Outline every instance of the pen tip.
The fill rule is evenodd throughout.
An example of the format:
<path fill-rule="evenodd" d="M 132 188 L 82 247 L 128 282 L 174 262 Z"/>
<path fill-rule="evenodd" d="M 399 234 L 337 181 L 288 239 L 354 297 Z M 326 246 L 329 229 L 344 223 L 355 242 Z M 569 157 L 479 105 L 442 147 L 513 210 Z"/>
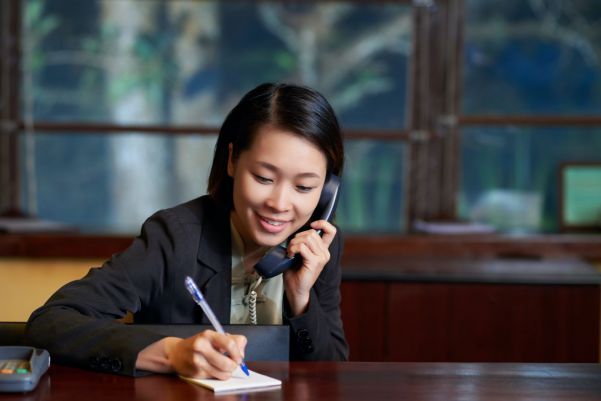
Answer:
<path fill-rule="evenodd" d="M 248 376 L 250 376 L 249 370 L 248 369 L 245 363 L 243 362 L 240 366 L 244 373 Z"/>

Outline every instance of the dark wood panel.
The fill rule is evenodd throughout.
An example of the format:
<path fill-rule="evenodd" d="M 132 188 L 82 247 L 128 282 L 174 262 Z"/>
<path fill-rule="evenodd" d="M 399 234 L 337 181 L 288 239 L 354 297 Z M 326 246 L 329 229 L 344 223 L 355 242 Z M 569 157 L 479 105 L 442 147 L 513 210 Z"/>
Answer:
<path fill-rule="evenodd" d="M 401 284 L 389 284 L 387 326 L 386 334 L 388 347 L 385 360 L 390 361 L 450 361 L 450 349 L 454 346 L 449 335 L 450 324 L 453 324 L 450 315 L 452 311 L 451 299 L 452 286 L 445 284 L 420 284 L 405 283 Z"/>
<path fill-rule="evenodd" d="M 408 283 L 390 283 L 387 328 L 387 360 L 398 361 L 435 361 L 576 362 L 597 362 L 599 353 L 599 286 L 566 286 L 470 284 Z"/>
<path fill-rule="evenodd" d="M 123 236 L 101 235 L 94 236 L 73 234 L 30 234 L 26 235 L 12 234 L 0 234 L 0 256 L 11 257 L 54 258 L 104 258 L 108 259 L 113 254 L 121 251 L 127 248 L 131 243 L 135 236 Z"/>
<path fill-rule="evenodd" d="M 509 361 L 532 362 L 597 362 L 599 351 L 599 291 L 597 286 L 560 286 L 478 285 L 453 285 L 452 314 L 448 317 L 452 323 L 449 335 L 455 346 L 450 348 L 450 361 Z"/>
<path fill-rule="evenodd" d="M 526 362 L 597 362 L 599 358 L 600 291 L 598 285 L 524 285 L 445 283 L 377 282 L 345 281 L 342 285 L 342 313 L 346 335 L 351 351 L 350 358 L 354 361 L 375 361 Z"/>
<path fill-rule="evenodd" d="M 345 237 L 345 250 L 342 263 L 347 264 L 358 258 L 387 257 L 397 261 L 402 258 L 413 257 L 476 258 L 523 258 L 538 259 L 548 257 L 562 257 L 569 256 L 601 261 L 601 235 L 587 235 L 564 234 L 560 235 L 536 235 L 515 237 L 499 235 L 471 236 L 388 235 L 370 236 L 349 235 Z M 68 257 L 107 258 L 127 247 L 135 236 L 113 235 L 66 234 L 16 234 L 0 233 L 0 256 L 9 257 L 13 256 L 26 257 Z"/>
<path fill-rule="evenodd" d="M 358 282 L 343 282 L 341 286 L 342 304 L 342 316 L 346 337 L 350 347 L 350 359 L 357 361 L 384 361 L 387 334 L 386 329 L 387 305 L 387 293 L 388 285 L 383 282 L 370 283 Z"/>

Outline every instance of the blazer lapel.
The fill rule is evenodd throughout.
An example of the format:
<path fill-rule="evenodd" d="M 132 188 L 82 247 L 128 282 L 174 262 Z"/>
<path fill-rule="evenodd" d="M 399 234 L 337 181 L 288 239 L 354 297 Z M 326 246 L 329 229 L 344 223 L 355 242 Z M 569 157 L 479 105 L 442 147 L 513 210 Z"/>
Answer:
<path fill-rule="evenodd" d="M 205 210 L 202 226 L 197 257 L 199 269 L 198 283 L 207 301 L 222 324 L 229 324 L 231 304 L 231 236 L 229 220 L 229 216 L 213 210 Z M 203 316 L 203 324 L 210 324 L 207 318 Z"/>

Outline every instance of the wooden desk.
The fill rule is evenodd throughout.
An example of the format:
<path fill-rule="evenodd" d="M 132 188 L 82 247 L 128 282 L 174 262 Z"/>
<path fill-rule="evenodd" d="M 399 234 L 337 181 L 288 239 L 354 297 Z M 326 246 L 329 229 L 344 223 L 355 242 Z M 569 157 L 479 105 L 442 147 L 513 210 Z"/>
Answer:
<path fill-rule="evenodd" d="M 601 366 L 597 364 L 488 364 L 430 363 L 383 363 L 353 362 L 347 363 L 325 362 L 318 363 L 302 362 L 248 363 L 251 369 L 281 379 L 283 383 L 282 389 L 244 394 L 216 396 L 210 391 L 180 380 L 173 376 L 155 375 L 137 379 L 121 376 L 93 372 L 53 365 L 34 392 L 23 394 L 0 394 L 0 400 L 5 401 L 99 400 L 126 401 L 177 400 L 194 401 L 218 399 L 223 401 L 240 400 L 319 400 L 335 401 L 396 400 L 402 399 L 413 400 L 565 400 L 576 401 L 601 400 Z"/>

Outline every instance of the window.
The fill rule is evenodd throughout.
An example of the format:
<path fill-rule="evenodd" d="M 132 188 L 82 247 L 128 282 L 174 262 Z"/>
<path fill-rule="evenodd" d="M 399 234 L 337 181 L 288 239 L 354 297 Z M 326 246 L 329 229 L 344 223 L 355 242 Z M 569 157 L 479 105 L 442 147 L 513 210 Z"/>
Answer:
<path fill-rule="evenodd" d="M 204 193 L 216 135 L 225 114 L 246 91 L 264 81 L 290 81 L 313 86 L 330 99 L 340 118 L 346 138 L 347 160 L 337 221 L 345 231 L 359 235 L 412 232 L 415 220 L 462 220 L 489 223 L 501 232 L 555 232 L 559 231 L 558 167 L 567 162 L 600 162 L 601 154 L 601 13 L 596 0 L 521 1 L 517 0 L 313 1 L 285 3 L 275 1 L 117 0 L 11 0 L 1 2 L 3 37 L 16 39 L 2 41 L 0 95 L 0 160 L 2 179 L 1 207 L 71 224 L 88 233 L 134 233 L 150 213 Z"/>
<path fill-rule="evenodd" d="M 459 213 L 463 218 L 488 222 L 505 231 L 516 232 L 555 232 L 559 230 L 559 176 L 561 163 L 601 161 L 601 23 L 601 12 L 596 1 L 520 1 L 468 0 L 466 4 L 466 21 L 462 145 L 462 165 Z"/>
<path fill-rule="evenodd" d="M 157 210 L 204 194 L 216 135 L 226 114 L 246 91 L 264 81 L 285 81 L 306 84 L 318 89 L 332 102 L 346 134 L 348 158 L 337 222 L 349 232 L 403 232 L 406 226 L 403 205 L 404 168 L 406 147 L 401 136 L 406 127 L 409 60 L 412 52 L 412 5 L 395 2 L 310 2 L 283 4 L 279 2 L 221 1 L 47 0 L 12 1 L 13 8 L 21 4 L 21 117 L 23 125 L 18 144 L 21 164 L 19 208 L 42 218 L 66 222 L 86 232 L 136 232 L 144 219 Z M 376 135 L 390 136 L 391 140 L 371 139 Z"/>

